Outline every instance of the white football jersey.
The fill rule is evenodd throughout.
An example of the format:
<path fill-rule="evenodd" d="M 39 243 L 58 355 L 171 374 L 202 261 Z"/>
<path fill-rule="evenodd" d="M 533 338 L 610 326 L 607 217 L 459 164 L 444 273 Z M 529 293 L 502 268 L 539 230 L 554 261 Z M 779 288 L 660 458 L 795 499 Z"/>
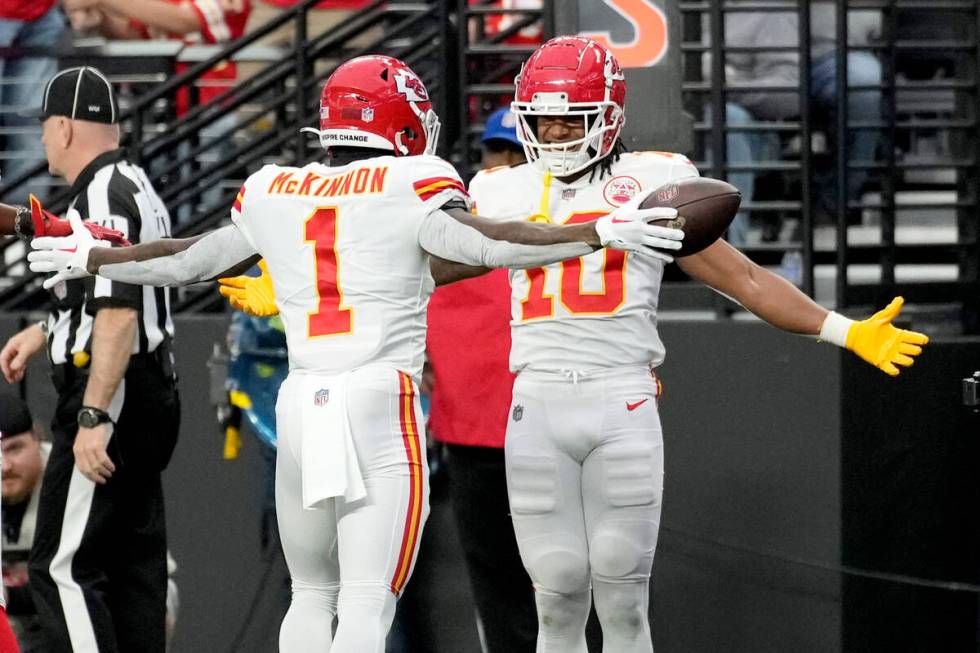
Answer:
<path fill-rule="evenodd" d="M 386 156 L 357 161 L 337 168 L 313 162 L 301 168 L 268 165 L 247 179 L 232 210 L 232 219 L 265 260 L 271 274 L 288 345 L 290 368 L 335 375 L 369 363 L 389 364 L 418 378 L 421 372 L 425 347 L 426 309 L 434 284 L 430 271 L 428 254 L 419 246 L 419 227 L 425 217 L 454 197 L 469 203 L 463 184 L 450 164 L 435 156 L 394 157 Z"/>
<path fill-rule="evenodd" d="M 586 370 L 627 365 L 658 365 L 664 358 L 664 348 L 656 328 L 656 313 L 664 263 L 653 257 L 604 249 L 583 257 L 537 269 L 511 271 L 512 301 L 512 345 L 510 362 L 512 370 Z M 641 152 L 624 154 L 601 180 L 590 182 L 590 173 L 566 184 L 528 164 L 479 172 L 469 186 L 476 213 L 490 218 L 515 219 L 544 214 L 552 223 L 565 224 L 594 220 L 625 203 L 640 190 L 657 188 L 673 180 L 699 175 L 695 167 L 683 154 Z"/>

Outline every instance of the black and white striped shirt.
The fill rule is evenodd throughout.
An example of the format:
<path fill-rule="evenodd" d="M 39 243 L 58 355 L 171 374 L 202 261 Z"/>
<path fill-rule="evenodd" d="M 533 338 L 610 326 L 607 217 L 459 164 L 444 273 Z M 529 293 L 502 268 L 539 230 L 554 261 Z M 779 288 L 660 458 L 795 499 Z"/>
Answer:
<path fill-rule="evenodd" d="M 91 353 L 91 334 L 95 314 L 99 309 L 109 307 L 129 307 L 139 311 L 138 329 L 130 353 L 143 354 L 152 352 L 163 343 L 173 337 L 174 331 L 170 313 L 170 289 L 125 284 L 98 277 L 85 279 L 62 282 L 53 288 L 54 302 L 48 321 L 49 330 L 48 351 L 52 363 L 56 365 L 71 362 L 74 355 L 83 352 Z M 68 216 L 76 213 L 86 220 L 121 231 L 132 244 L 170 237 L 171 227 L 168 211 L 141 168 L 125 160 L 123 150 L 116 150 L 100 155 L 84 168 L 72 186 L 72 201 L 67 212 Z"/>

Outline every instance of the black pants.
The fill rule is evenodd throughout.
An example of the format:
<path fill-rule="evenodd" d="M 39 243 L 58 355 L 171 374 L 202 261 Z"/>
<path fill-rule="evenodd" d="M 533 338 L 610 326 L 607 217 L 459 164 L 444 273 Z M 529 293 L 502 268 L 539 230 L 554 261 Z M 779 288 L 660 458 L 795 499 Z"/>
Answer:
<path fill-rule="evenodd" d="M 124 393 L 122 408 L 107 449 L 116 469 L 107 483 L 100 486 L 85 478 L 75 467 L 72 448 L 77 431 L 76 414 L 82 402 L 88 375 L 83 374 L 55 375 L 59 402 L 52 425 L 52 449 L 41 489 L 35 539 L 29 563 L 30 581 L 41 624 L 52 641 L 57 642 L 50 653 L 164 653 L 167 578 L 165 521 L 161 477 L 176 443 L 181 411 L 173 375 L 166 374 L 154 355 L 133 356 L 119 392 Z"/>
<path fill-rule="evenodd" d="M 448 445 L 449 457 L 448 466 L 453 510 L 465 555 L 477 608 L 483 627 L 488 653 L 534 653 L 537 633 L 537 622 L 532 583 L 521 561 L 510 517 L 503 449 Z"/>

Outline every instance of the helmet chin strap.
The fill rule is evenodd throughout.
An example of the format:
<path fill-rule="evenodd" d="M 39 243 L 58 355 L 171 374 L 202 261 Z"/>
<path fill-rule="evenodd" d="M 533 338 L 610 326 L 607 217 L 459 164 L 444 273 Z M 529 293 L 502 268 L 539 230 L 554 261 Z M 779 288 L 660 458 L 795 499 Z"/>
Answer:
<path fill-rule="evenodd" d="M 401 141 L 405 130 L 403 130 L 396 133 L 395 138 L 395 144 L 396 150 L 399 154 L 403 156 L 408 155 L 409 151 L 406 145 Z"/>

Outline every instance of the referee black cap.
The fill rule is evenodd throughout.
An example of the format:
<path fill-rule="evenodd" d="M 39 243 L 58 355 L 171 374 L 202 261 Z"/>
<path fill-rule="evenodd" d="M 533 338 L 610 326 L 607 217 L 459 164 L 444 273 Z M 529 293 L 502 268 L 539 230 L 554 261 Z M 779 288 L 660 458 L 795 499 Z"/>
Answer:
<path fill-rule="evenodd" d="M 43 103 L 40 109 L 29 114 L 44 120 L 53 116 L 64 116 L 72 119 L 107 124 L 115 124 L 118 119 L 118 110 L 112 85 L 103 73 L 97 69 L 89 66 L 68 68 L 57 73 L 48 81 L 43 98 Z"/>
<path fill-rule="evenodd" d="M 0 437 L 8 437 L 32 431 L 33 425 L 32 418 L 26 403 L 18 397 L 9 393 L 0 393 Z"/>

